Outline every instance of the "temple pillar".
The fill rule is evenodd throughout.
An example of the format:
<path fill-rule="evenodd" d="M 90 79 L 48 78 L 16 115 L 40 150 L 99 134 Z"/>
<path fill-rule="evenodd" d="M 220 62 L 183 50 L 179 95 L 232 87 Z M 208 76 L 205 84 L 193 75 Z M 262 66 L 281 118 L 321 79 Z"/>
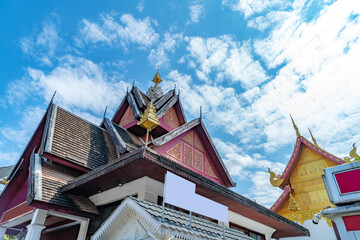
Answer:
<path fill-rule="evenodd" d="M 39 240 L 41 236 L 42 230 L 45 229 L 45 225 L 44 224 L 46 219 L 47 213 L 47 211 L 45 210 L 40 209 L 36 209 L 33 215 L 33 217 L 31 223 L 27 226 L 28 232 L 27 232 L 25 240 Z"/>
<path fill-rule="evenodd" d="M 80 224 L 79 232 L 78 235 L 77 240 L 85 240 L 86 238 L 89 222 L 89 220 L 85 220 L 87 221 L 82 221 Z"/>
<path fill-rule="evenodd" d="M 5 235 L 7 229 L 3 227 L 0 227 L 0 240 L 3 240 L 4 239 L 4 235 Z"/>

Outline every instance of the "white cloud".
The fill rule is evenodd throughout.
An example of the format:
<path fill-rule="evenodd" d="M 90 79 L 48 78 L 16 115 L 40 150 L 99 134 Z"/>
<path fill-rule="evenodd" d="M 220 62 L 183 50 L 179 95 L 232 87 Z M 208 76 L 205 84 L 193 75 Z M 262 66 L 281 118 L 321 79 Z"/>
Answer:
<path fill-rule="evenodd" d="M 254 14 L 263 12 L 264 11 L 268 9 L 275 8 L 281 8 L 281 9 L 285 8 L 290 5 L 291 2 L 286 0 L 223 0 L 221 4 L 228 6 L 234 11 L 238 11 L 244 14 L 245 18 L 247 18 Z"/>
<path fill-rule="evenodd" d="M 253 28 L 263 31 L 271 26 L 275 25 L 279 25 L 283 23 L 289 16 L 290 13 L 286 11 L 272 11 L 270 12 L 264 16 L 260 16 L 252 19 L 248 21 L 247 26 Z"/>
<path fill-rule="evenodd" d="M 130 43 L 137 44 L 142 48 L 151 46 L 158 41 L 159 34 L 155 32 L 151 25 L 152 20 L 148 17 L 142 20 L 140 19 L 136 19 L 130 14 L 124 14 L 119 18 L 120 22 L 116 21 L 113 16 L 106 14 L 102 14 L 100 22 L 98 23 L 91 22 L 87 19 L 83 19 L 80 23 L 80 36 L 76 39 L 79 46 L 83 43 L 89 44 L 96 43 L 102 43 L 108 45 L 114 46 L 119 44 L 127 50 Z"/>
<path fill-rule="evenodd" d="M 243 42 L 242 44 L 233 40 L 230 36 L 225 35 L 217 38 L 212 38 L 204 39 L 200 37 L 191 37 L 189 40 L 189 44 L 187 48 L 191 57 L 199 66 L 196 70 L 197 76 L 200 80 L 209 81 L 209 76 L 211 73 L 215 74 L 215 79 L 218 81 L 222 81 L 227 80 L 231 82 L 240 82 L 244 88 L 249 89 L 266 81 L 268 77 L 258 61 L 254 60 L 251 53 L 251 46 L 249 42 Z"/>
<path fill-rule="evenodd" d="M 32 83 L 38 91 L 37 94 L 45 96 L 46 99 L 50 99 L 55 90 L 57 91 L 56 98 L 56 102 L 63 107 L 70 109 L 75 108 L 84 111 L 91 111 L 97 114 L 103 113 L 106 105 L 110 109 L 116 107 L 120 102 L 120 97 L 124 95 L 128 85 L 122 81 L 114 81 L 108 80 L 106 75 L 101 67 L 89 60 L 82 58 L 68 55 L 60 59 L 60 65 L 48 73 L 36 69 L 30 68 L 28 70 Z"/>
<path fill-rule="evenodd" d="M 204 11 L 204 5 L 202 4 L 194 4 L 190 6 L 189 5 L 190 15 L 190 19 L 192 23 L 198 23 L 200 18 Z M 189 21 L 188 23 L 190 23 Z"/>
<path fill-rule="evenodd" d="M 16 143 L 18 147 L 23 148 L 30 138 L 32 134 L 35 130 L 44 114 L 45 110 L 39 107 L 28 107 L 27 109 L 23 110 L 22 115 L 22 119 L 19 121 L 18 126 L 5 126 L 0 129 L 1 135 L 9 141 Z M 3 152 L 3 157 L 7 154 L 12 154 Z M 13 161 L 15 159 L 10 159 Z"/>
<path fill-rule="evenodd" d="M 256 202 L 268 208 L 270 208 L 282 193 L 282 190 L 278 188 L 272 186 L 269 180 L 269 173 L 264 171 L 257 171 L 252 173 L 252 175 L 248 178 L 250 178 L 253 185 L 250 189 L 250 192 L 246 195 L 248 198 L 256 200 Z"/>
<path fill-rule="evenodd" d="M 20 46 L 23 52 L 27 55 L 34 58 L 34 59 L 42 64 L 46 65 L 51 66 L 53 61 L 56 57 L 56 53 L 62 40 L 58 34 L 58 20 L 57 16 L 53 14 L 51 19 L 50 17 L 43 22 L 40 31 L 36 30 L 34 32 L 31 36 L 20 38 Z"/>
<path fill-rule="evenodd" d="M 178 33 L 174 34 L 168 32 L 164 34 L 164 41 L 159 44 L 158 45 L 156 49 L 152 49 L 149 54 L 148 59 L 153 66 L 160 66 L 163 68 L 169 67 L 170 65 L 170 60 L 168 55 L 169 53 L 173 53 L 175 52 L 175 48 L 182 42 L 183 38 L 183 37 L 182 33 Z"/>
<path fill-rule="evenodd" d="M 139 12 L 143 12 L 144 8 L 145 8 L 145 4 L 146 4 L 145 0 L 139 0 L 138 5 L 137 3 L 137 7 L 136 7 Z"/>

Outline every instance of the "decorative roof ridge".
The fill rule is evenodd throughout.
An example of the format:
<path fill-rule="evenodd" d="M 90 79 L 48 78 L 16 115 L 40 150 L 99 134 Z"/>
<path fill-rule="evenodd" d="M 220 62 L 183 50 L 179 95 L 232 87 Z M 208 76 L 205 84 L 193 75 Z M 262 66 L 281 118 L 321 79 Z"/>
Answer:
<path fill-rule="evenodd" d="M 145 109 L 146 108 L 146 104 L 142 96 L 141 95 L 141 91 L 138 87 L 134 86 L 133 86 L 131 90 L 131 91 L 134 95 L 135 99 L 139 105 L 140 110 L 141 109 Z M 150 101 L 150 99 L 147 100 Z M 146 96 L 145 93 L 144 95 Z"/>
<path fill-rule="evenodd" d="M 201 122 L 200 118 L 196 118 L 191 121 L 186 123 L 183 125 L 167 133 L 155 139 L 152 138 L 152 135 L 151 137 L 151 141 L 153 145 L 157 147 L 162 145 L 168 142 L 174 138 L 187 131 L 191 129 L 200 124 L 201 124 Z"/>
<path fill-rule="evenodd" d="M 179 99 L 179 95 L 176 95 L 172 96 L 158 111 L 158 115 L 160 119 L 170 108 L 174 106 Z"/>
<path fill-rule="evenodd" d="M 284 201 L 286 201 L 291 191 L 291 188 L 289 184 L 285 186 L 282 193 L 275 202 L 270 209 L 271 211 L 275 212 L 283 205 Z"/>
<path fill-rule="evenodd" d="M 145 144 L 144 140 L 140 137 L 136 135 L 127 129 L 122 127 L 122 126 L 119 125 L 113 122 L 111 123 L 117 128 L 119 128 L 125 131 L 127 131 L 125 132 L 135 138 L 139 139 L 139 142 L 140 140 L 143 144 L 144 146 Z"/>
<path fill-rule="evenodd" d="M 129 93 L 127 90 L 126 93 L 117 109 L 112 118 L 111 121 L 114 122 L 115 118 L 118 114 L 123 105 L 127 99 L 127 97 Z"/>
<path fill-rule="evenodd" d="M 122 138 L 116 130 L 112 123 L 109 119 L 105 117 L 104 119 L 104 123 L 105 127 L 109 134 L 115 146 L 117 154 L 118 159 L 119 158 L 121 154 L 129 150 Z"/>
<path fill-rule="evenodd" d="M 331 154 L 319 147 L 312 143 L 304 137 L 303 136 L 299 136 L 296 141 L 294 150 L 286 167 L 282 174 L 280 179 L 285 180 L 290 176 L 287 175 L 291 172 L 295 162 L 297 162 L 298 155 L 300 150 L 301 144 L 305 145 L 316 152 L 324 157 L 329 160 L 340 165 L 341 164 L 345 163 L 345 161 Z M 283 188 L 286 186 L 282 184 L 278 187 Z"/>
<path fill-rule="evenodd" d="M 167 91 L 164 95 L 154 101 L 154 105 L 158 111 L 172 96 L 176 95 L 176 93 L 174 89 L 170 89 L 172 90 Z"/>

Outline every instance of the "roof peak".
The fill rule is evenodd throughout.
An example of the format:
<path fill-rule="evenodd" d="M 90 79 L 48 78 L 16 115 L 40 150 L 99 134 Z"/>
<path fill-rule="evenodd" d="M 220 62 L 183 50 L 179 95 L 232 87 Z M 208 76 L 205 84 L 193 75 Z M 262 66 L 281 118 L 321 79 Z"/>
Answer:
<path fill-rule="evenodd" d="M 297 126 L 295 123 L 295 121 L 293 119 L 291 114 L 289 113 L 293 126 L 297 136 L 298 137 L 302 136 L 301 135 Z"/>
<path fill-rule="evenodd" d="M 158 99 L 162 96 L 163 96 L 163 92 L 160 86 L 158 84 L 163 81 L 162 80 L 158 71 L 157 71 L 152 81 L 155 83 L 155 86 L 151 86 L 147 92 L 146 93 L 146 94 L 150 99 L 154 101 Z"/>

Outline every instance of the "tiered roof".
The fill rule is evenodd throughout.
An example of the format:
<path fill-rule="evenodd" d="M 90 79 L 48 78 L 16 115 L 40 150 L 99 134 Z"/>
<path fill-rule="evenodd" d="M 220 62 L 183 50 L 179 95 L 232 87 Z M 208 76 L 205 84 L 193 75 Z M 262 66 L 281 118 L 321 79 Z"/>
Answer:
<path fill-rule="evenodd" d="M 96 217 L 98 213 L 97 209 L 88 197 L 99 192 L 112 188 L 123 182 L 129 182 L 144 176 L 148 176 L 159 181 L 164 182 L 165 171 L 171 171 L 197 184 L 197 192 L 206 197 L 229 206 L 230 210 L 271 227 L 278 229 L 272 237 L 308 235 L 308 231 L 300 226 L 282 217 L 262 206 L 234 192 L 228 188 L 235 185 L 225 166 L 208 133 L 203 122 L 200 118 L 187 122 L 183 110 L 179 95 L 173 88 L 161 96 L 151 98 L 134 86 L 126 94 L 118 109 L 111 120 L 105 117 L 99 127 L 59 107 L 51 102 L 45 114 L 15 168 L 9 177 L 10 181 L 0 196 L 0 214 L 16 203 L 12 202 L 14 196 L 22 196 L 17 198 L 19 203 L 26 201 L 28 205 L 90 217 Z M 152 130 L 149 147 L 145 147 L 144 135 L 146 130 L 137 124 L 146 109 L 153 102 L 160 125 Z M 173 158 L 179 154 L 180 158 Z"/>

